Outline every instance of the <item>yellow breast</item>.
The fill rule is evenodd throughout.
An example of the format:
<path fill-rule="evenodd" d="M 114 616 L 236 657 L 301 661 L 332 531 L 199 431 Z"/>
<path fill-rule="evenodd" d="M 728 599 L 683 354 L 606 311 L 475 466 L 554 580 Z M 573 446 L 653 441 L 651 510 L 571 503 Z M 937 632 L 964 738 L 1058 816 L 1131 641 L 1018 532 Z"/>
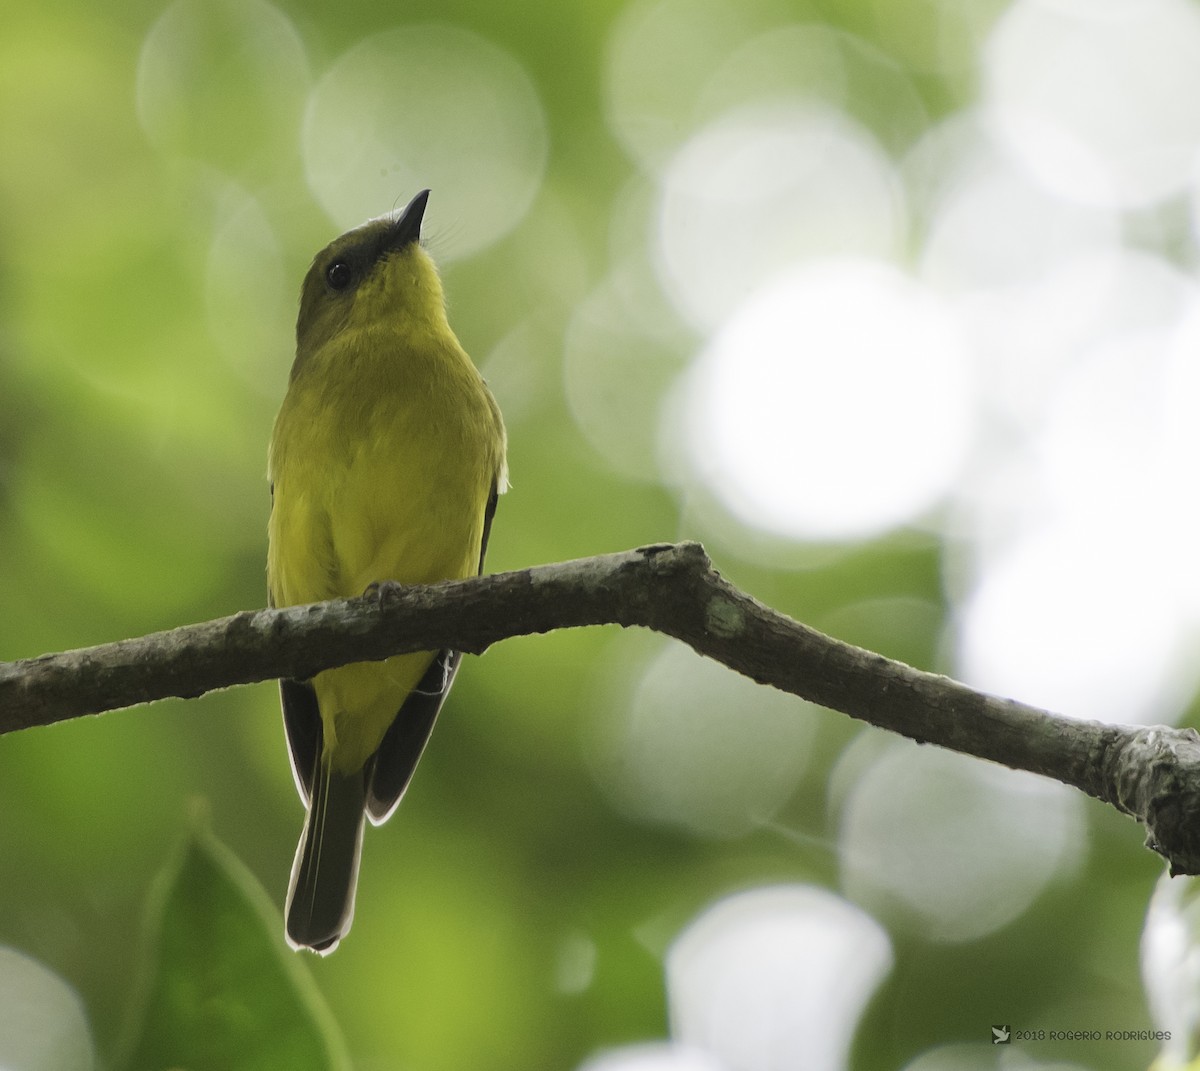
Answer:
<path fill-rule="evenodd" d="M 289 605 L 360 594 L 373 582 L 425 583 L 471 575 L 478 571 L 486 502 L 503 468 L 504 433 L 496 406 L 474 367 L 453 338 L 379 327 L 342 335 L 310 359 L 293 380 L 276 423 L 269 462 L 274 496 L 269 531 L 268 580 L 274 605 Z M 326 753 L 338 768 L 357 769 L 373 753 L 403 701 L 428 666 L 432 652 L 399 656 L 380 663 L 361 663 L 321 673 L 313 680 L 324 722 Z"/>

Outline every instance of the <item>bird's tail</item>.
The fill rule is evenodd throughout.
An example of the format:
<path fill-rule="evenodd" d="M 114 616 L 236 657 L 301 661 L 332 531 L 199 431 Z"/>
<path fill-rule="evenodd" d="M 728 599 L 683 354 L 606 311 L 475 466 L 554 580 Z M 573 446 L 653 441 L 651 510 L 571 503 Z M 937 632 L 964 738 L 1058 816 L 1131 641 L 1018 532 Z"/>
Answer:
<path fill-rule="evenodd" d="M 293 865 L 286 906 L 286 926 L 289 943 L 295 948 L 309 948 L 322 954 L 330 953 L 350 929 L 353 913 L 365 811 L 366 782 L 363 770 L 346 774 L 334 770 L 331 763 L 318 759 L 309 809 Z"/>

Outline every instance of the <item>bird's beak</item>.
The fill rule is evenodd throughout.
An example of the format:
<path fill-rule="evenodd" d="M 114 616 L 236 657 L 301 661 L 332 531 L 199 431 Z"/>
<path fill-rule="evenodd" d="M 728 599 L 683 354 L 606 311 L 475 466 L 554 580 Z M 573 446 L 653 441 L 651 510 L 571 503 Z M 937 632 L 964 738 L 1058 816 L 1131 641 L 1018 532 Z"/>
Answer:
<path fill-rule="evenodd" d="M 422 221 L 430 191 L 426 188 L 414 196 L 393 225 L 387 243 L 389 248 L 398 250 L 419 240 Z"/>

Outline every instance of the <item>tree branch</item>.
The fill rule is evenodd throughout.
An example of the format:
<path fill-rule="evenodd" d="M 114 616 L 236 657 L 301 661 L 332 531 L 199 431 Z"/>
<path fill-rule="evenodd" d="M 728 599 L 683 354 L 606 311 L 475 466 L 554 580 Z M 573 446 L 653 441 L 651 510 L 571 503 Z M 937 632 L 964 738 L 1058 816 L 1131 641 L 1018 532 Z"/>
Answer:
<path fill-rule="evenodd" d="M 720 577 L 699 543 L 642 547 L 636 550 L 428 586 L 382 588 L 378 595 L 251 612 L 105 645 L 0 664 L 0 734 L 169 697 L 195 697 L 211 690 L 279 677 L 307 678 L 326 668 L 413 651 L 448 647 L 476 654 L 509 637 L 598 624 L 641 626 L 669 635 L 746 676 L 910 738 L 1056 779 L 1116 807 L 1146 825 L 1148 845 L 1170 861 L 1172 873 L 1200 874 L 1200 736 L 1192 729 L 1126 727 L 1068 719 L 1031 706 L 979 693 L 951 679 L 918 670 L 821 634 L 761 604 Z"/>

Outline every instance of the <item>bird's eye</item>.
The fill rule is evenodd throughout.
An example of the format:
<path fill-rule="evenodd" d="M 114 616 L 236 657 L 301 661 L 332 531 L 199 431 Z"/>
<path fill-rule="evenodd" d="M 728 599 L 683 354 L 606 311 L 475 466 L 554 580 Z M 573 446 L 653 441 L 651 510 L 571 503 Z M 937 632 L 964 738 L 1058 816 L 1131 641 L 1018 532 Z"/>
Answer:
<path fill-rule="evenodd" d="M 342 291 L 348 288 L 353 280 L 353 272 L 350 266 L 344 261 L 336 261 L 326 270 L 326 281 L 330 288 L 336 291 Z"/>

